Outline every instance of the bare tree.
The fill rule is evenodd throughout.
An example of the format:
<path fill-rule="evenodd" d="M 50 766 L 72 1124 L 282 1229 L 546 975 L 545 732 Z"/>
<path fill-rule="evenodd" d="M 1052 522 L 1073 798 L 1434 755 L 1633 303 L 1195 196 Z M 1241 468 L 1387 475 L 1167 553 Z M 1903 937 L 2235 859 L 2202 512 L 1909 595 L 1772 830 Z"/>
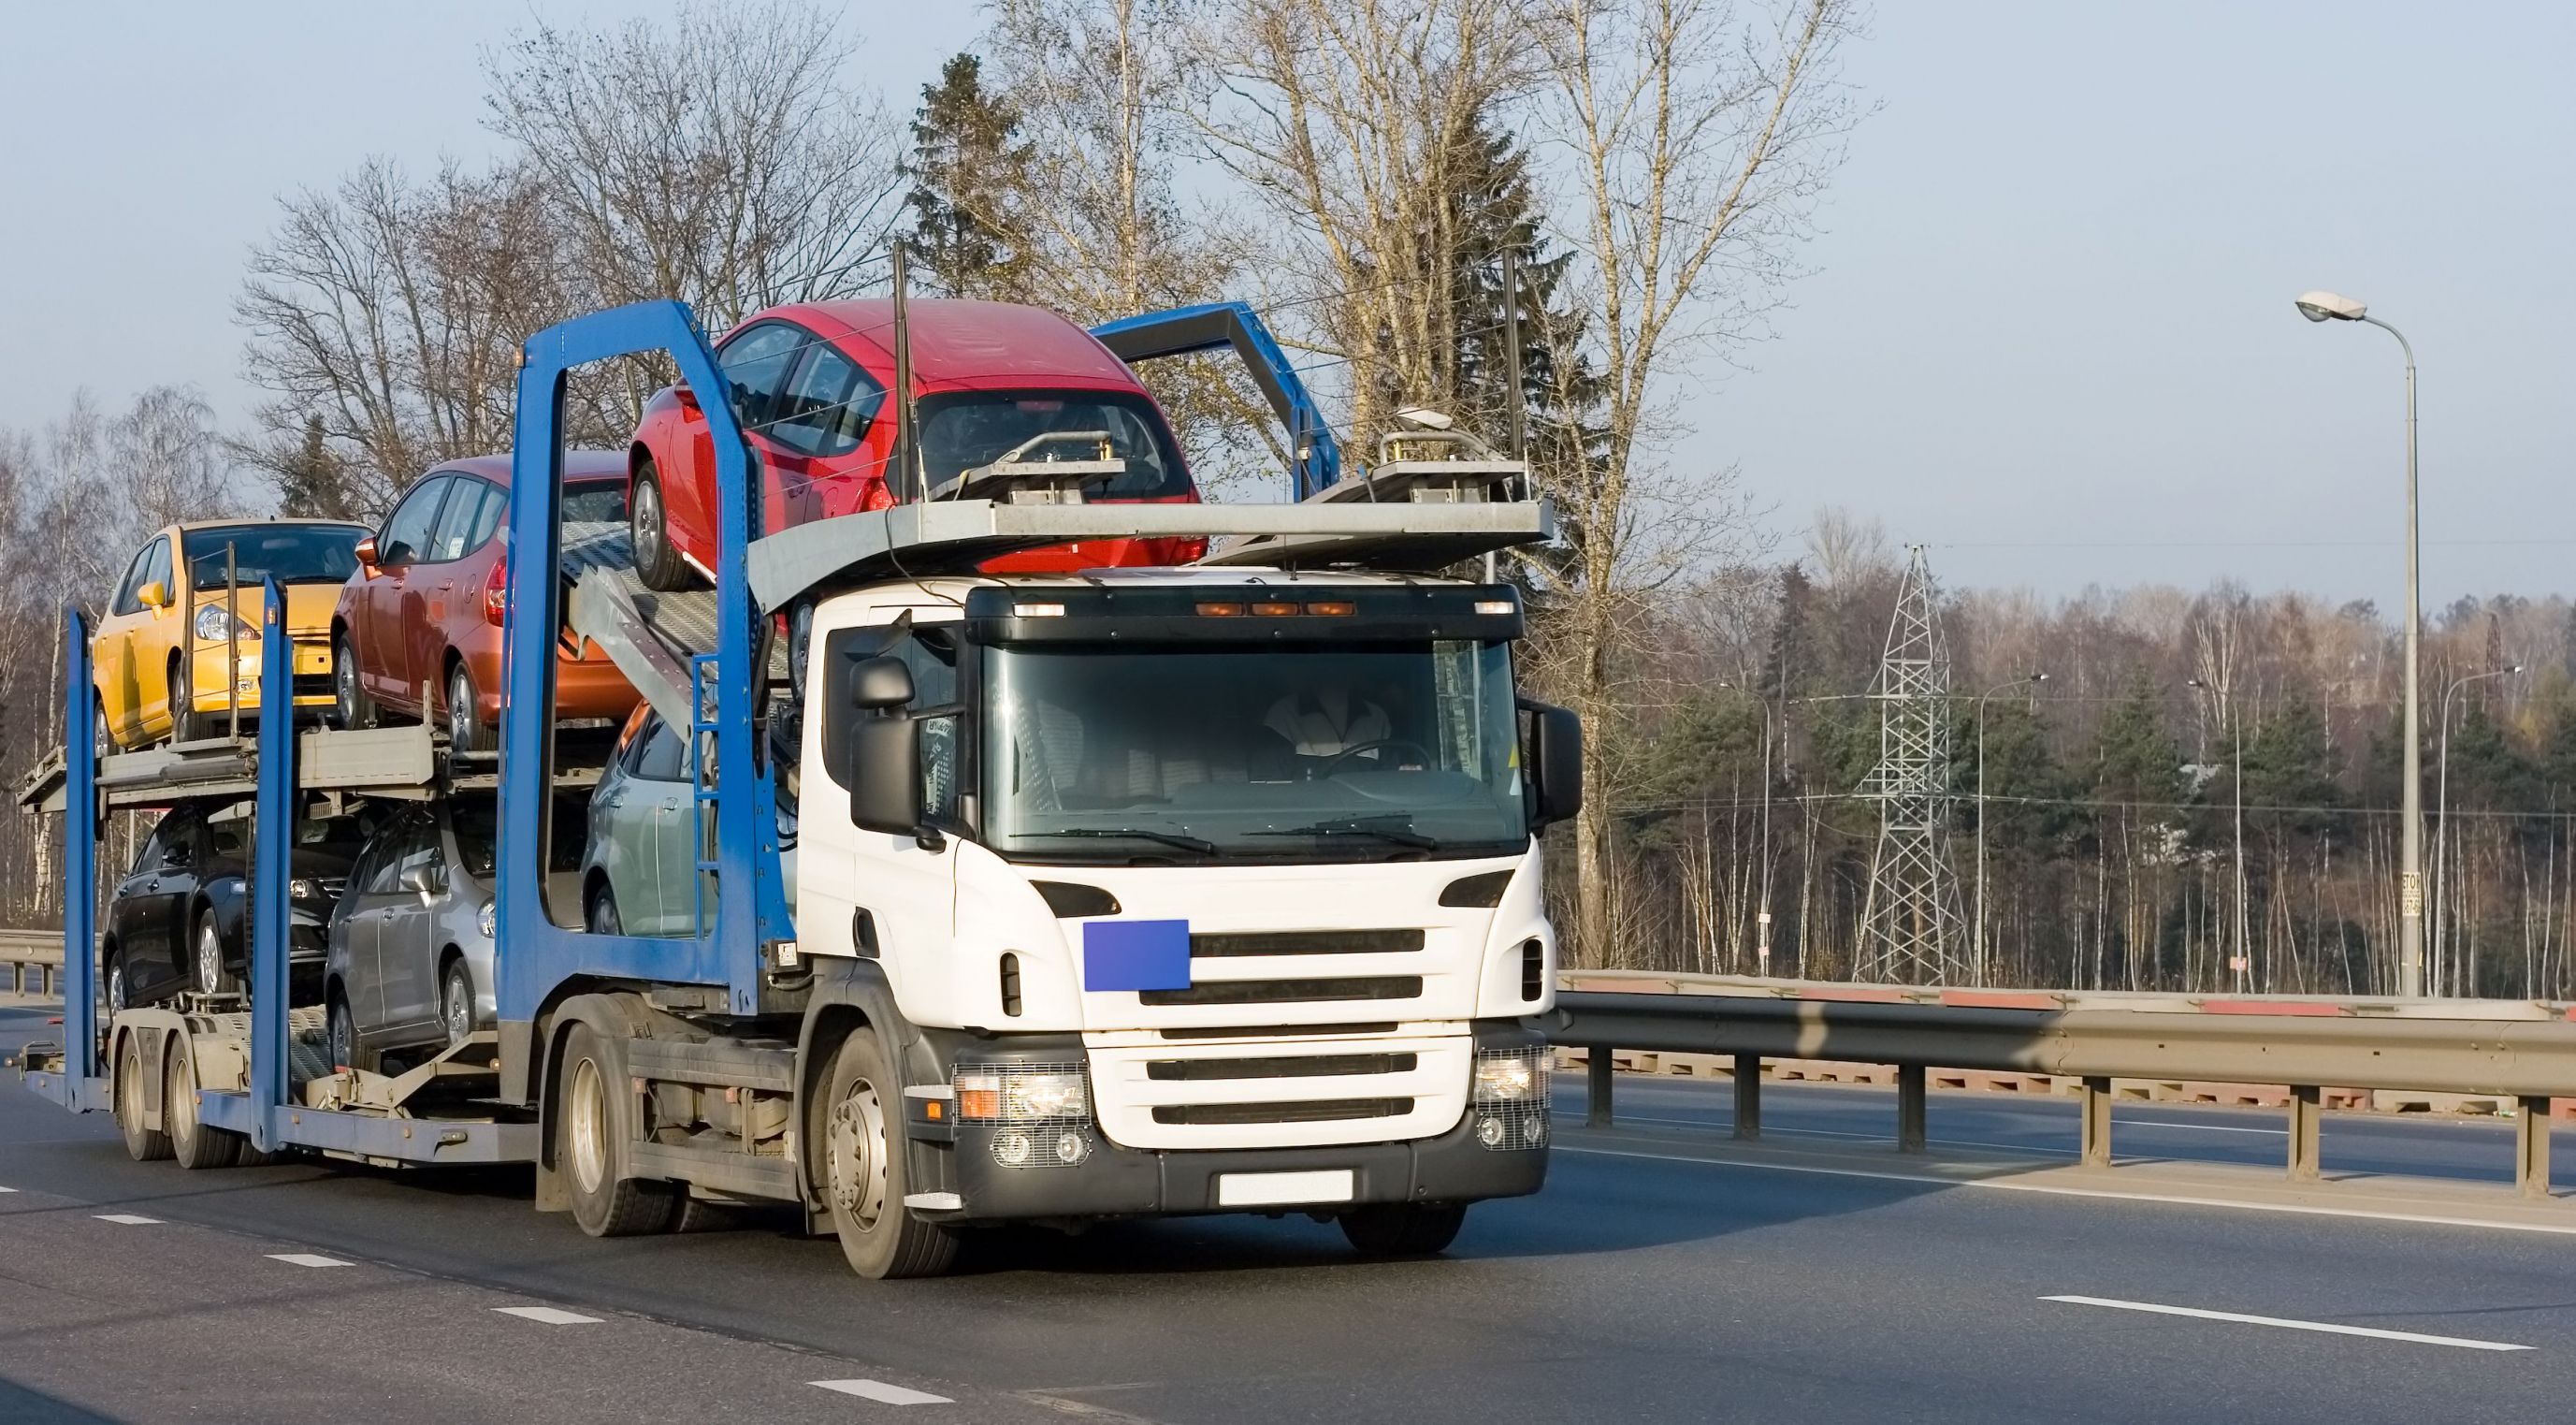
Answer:
<path fill-rule="evenodd" d="M 1794 246 L 1811 226 L 1813 203 L 1837 165 L 1853 108 L 1834 79 L 1834 58 L 1851 25 L 1847 0 L 1801 0 L 1743 36 L 1719 0 L 1542 0 L 1541 37 L 1548 73 L 1539 126 L 1569 156 L 1574 199 L 1563 236 L 1588 272 L 1597 306 L 1588 343 L 1601 378 L 1603 410 L 1597 457 L 1546 472 L 1580 539 L 1572 579 L 1572 701 L 1590 722 L 1607 722 L 1627 567 L 1632 563 L 1641 460 L 1657 442 L 1660 386 L 1695 356 L 1754 339 L 1783 284 L 1795 274 Z M 1612 931 L 1606 891 L 1612 807 L 1589 798 L 1578 826 L 1579 944 L 1601 947 Z"/>

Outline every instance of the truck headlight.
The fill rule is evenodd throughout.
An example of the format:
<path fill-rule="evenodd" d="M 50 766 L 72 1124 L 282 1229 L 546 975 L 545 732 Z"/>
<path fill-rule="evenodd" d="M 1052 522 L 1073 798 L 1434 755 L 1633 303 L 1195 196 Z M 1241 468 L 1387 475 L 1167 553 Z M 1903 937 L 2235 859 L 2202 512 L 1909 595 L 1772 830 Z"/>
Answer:
<path fill-rule="evenodd" d="M 960 1068 L 954 1082 L 959 1120 L 972 1122 L 1041 1123 L 1087 1123 L 1090 1119 L 1084 1073 L 1077 1065 L 978 1065 Z"/>
<path fill-rule="evenodd" d="M 1543 1050 L 1478 1051 L 1471 1086 L 1471 1101 L 1480 1104 L 1544 1101 L 1547 1088 L 1546 1067 L 1540 1056 Z"/>
<path fill-rule="evenodd" d="M 194 622 L 194 635 L 198 641 L 221 642 L 233 637 L 257 637 L 257 630 L 246 622 L 231 616 L 223 606 L 209 603 L 197 611 Z"/>

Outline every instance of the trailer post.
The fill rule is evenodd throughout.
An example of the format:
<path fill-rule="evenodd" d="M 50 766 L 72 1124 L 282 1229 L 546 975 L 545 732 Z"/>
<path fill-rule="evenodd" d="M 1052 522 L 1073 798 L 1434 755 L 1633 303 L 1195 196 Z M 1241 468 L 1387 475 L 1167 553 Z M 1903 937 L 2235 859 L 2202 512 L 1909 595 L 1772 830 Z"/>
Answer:
<path fill-rule="evenodd" d="M 259 754 L 252 862 L 250 937 L 252 1021 L 250 1134 L 253 1148 L 266 1153 L 280 1147 L 282 1120 L 290 1089 L 288 1030 L 288 946 L 291 924 L 290 880 L 297 778 L 293 719 L 291 649 L 284 625 L 282 594 L 273 578 L 263 580 L 262 705 L 257 733 Z"/>
<path fill-rule="evenodd" d="M 59 1102 L 76 1112 L 104 1106 L 103 1098 L 89 1087 L 99 1074 L 96 969 L 96 850 L 101 821 L 96 790 L 98 751 L 92 728 L 103 730 L 103 713 L 94 710 L 95 695 L 86 622 L 76 605 L 67 604 L 64 624 L 66 641 L 64 846 L 64 937 L 61 984 L 64 1001 L 64 1065 Z"/>

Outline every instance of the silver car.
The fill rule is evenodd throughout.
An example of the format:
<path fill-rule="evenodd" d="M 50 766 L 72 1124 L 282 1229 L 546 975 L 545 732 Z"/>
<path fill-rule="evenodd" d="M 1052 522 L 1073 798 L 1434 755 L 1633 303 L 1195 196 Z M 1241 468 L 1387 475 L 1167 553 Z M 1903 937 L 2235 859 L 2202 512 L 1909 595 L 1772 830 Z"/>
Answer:
<path fill-rule="evenodd" d="M 716 902 L 715 878 L 707 876 L 702 904 L 696 891 L 698 849 L 707 819 L 695 803 L 685 739 L 648 706 L 639 707 L 624 726 L 590 803 L 587 839 L 581 860 L 582 907 L 586 927 L 594 933 L 665 937 L 692 937 L 713 920 Z M 783 768 L 778 818 L 784 895 L 792 909 L 796 883 L 795 820 L 789 774 Z"/>
<path fill-rule="evenodd" d="M 494 863 L 495 807 L 490 800 L 469 800 L 405 810 L 373 838 L 357 860 L 329 927 L 325 977 L 331 1055 L 336 1066 L 376 1070 L 385 1054 L 451 1046 L 495 1020 L 493 895 L 489 883 Z"/>

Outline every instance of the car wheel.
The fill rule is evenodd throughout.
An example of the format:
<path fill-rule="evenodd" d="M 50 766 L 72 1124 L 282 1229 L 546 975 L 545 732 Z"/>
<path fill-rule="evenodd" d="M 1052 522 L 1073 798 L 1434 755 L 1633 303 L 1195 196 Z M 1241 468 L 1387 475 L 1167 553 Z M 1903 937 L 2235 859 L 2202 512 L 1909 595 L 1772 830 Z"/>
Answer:
<path fill-rule="evenodd" d="M 1459 1203 L 1381 1203 L 1355 1208 L 1339 1217 L 1341 1228 L 1353 1248 L 1367 1256 L 1423 1256 L 1441 1253 L 1453 1242 L 1463 1224 L 1468 1207 Z"/>
<path fill-rule="evenodd" d="M 470 969 L 461 959 L 448 965 L 442 979 L 441 1014 L 448 1046 L 452 1048 L 462 1045 L 476 1028 L 475 996 Z"/>
<path fill-rule="evenodd" d="M 140 1034 L 129 1034 L 124 1038 L 118 1052 L 113 1093 L 114 1112 L 130 1157 L 139 1163 L 171 1157 L 171 1144 L 166 1132 L 144 1127 L 145 1086 Z"/>
<path fill-rule="evenodd" d="M 102 972 L 102 983 L 106 1012 L 111 1021 L 128 1006 L 128 995 L 122 953 L 111 947 L 105 955 Z"/>
<path fill-rule="evenodd" d="M 184 1168 L 197 1171 L 234 1165 L 245 1142 L 239 1134 L 204 1124 L 201 1120 L 194 1058 L 183 1043 L 173 1041 L 166 1056 L 163 1104 L 163 1120 L 174 1158 Z"/>
<path fill-rule="evenodd" d="M 357 1053 L 353 1015 L 344 993 L 335 988 L 329 998 L 327 1025 L 327 1047 L 334 1071 L 349 1071 L 356 1069 Z"/>
<path fill-rule="evenodd" d="M 690 587 L 696 581 L 669 539 L 667 507 L 654 462 L 647 456 L 636 467 L 630 498 L 630 532 L 632 565 L 646 587 L 659 591 L 675 591 Z"/>
<path fill-rule="evenodd" d="M 195 710 L 192 670 L 185 659 L 173 659 L 166 688 L 170 702 L 172 729 L 171 738 L 174 743 L 194 742 L 212 735 L 211 719 Z"/>
<path fill-rule="evenodd" d="M 118 748 L 108 723 L 102 700 L 93 704 L 93 750 L 98 757 L 102 758 L 116 754 Z"/>
<path fill-rule="evenodd" d="M 621 922 L 612 890 L 603 884 L 593 897 L 588 909 L 587 928 L 590 933 L 605 935 L 623 935 Z"/>
<path fill-rule="evenodd" d="M 671 1183 L 627 1177 L 627 1144 L 637 1136 L 630 1120 L 640 1110 L 631 1092 L 620 1046 L 600 1036 L 588 1024 L 576 1024 L 568 1035 L 555 1122 L 559 1136 L 555 1158 L 558 1171 L 565 1176 L 575 1221 L 586 1234 L 596 1237 L 640 1235 L 670 1230 L 679 1215 L 683 1189 Z"/>
<path fill-rule="evenodd" d="M 237 985 L 224 964 L 224 947 L 211 912 L 199 915 L 193 941 L 192 974 L 194 987 L 202 994 L 211 995 L 231 992 Z"/>
<path fill-rule="evenodd" d="M 484 731 L 479 721 L 477 695 L 468 666 L 460 660 L 450 672 L 446 693 L 448 735 L 451 752 L 475 752 L 485 750 Z"/>
<path fill-rule="evenodd" d="M 344 629 L 333 642 L 333 676 L 336 716 L 343 729 L 371 728 L 377 724 L 377 710 L 361 681 L 358 663 L 348 634 Z"/>
<path fill-rule="evenodd" d="M 835 1058 L 825 1099 L 821 1140 L 824 1148 L 825 1192 L 833 1225 L 852 1270 L 873 1280 L 941 1275 L 953 1265 L 959 1243 L 950 1228 L 917 1217 L 904 1201 L 910 1185 L 901 1123 L 902 1088 L 873 1029 L 859 1029 L 843 1041 Z"/>

